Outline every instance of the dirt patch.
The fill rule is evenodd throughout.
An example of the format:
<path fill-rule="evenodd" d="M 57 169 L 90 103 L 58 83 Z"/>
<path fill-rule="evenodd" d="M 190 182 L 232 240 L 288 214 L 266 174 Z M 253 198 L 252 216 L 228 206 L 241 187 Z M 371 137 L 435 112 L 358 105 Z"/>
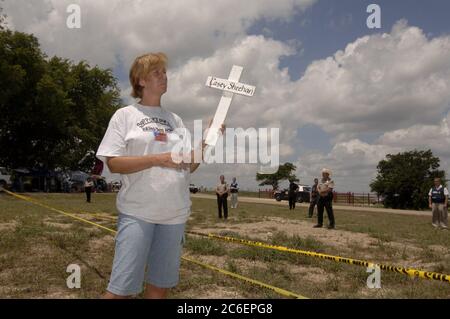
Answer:
<path fill-rule="evenodd" d="M 15 230 L 18 225 L 18 223 L 14 220 L 9 222 L 0 223 L 0 232 L 13 231 Z"/>
<path fill-rule="evenodd" d="M 48 289 L 47 287 L 47 292 L 43 297 L 42 295 L 42 299 L 74 299 L 79 298 L 75 293 L 71 293 L 68 288 L 64 289 L 59 287 L 49 287 Z"/>
<path fill-rule="evenodd" d="M 52 222 L 44 221 L 44 225 L 58 228 L 65 229 L 70 229 L 72 226 L 72 224 L 68 223 L 62 223 Z"/>
<path fill-rule="evenodd" d="M 29 294 L 30 293 L 30 289 L 27 287 L 20 288 L 16 287 L 4 286 L 0 286 L 0 298 L 11 298 L 11 296 L 19 296 L 23 298 L 24 293 L 25 294 Z"/>
<path fill-rule="evenodd" d="M 333 246 L 348 251 L 350 245 L 358 244 L 361 248 L 368 248 L 377 244 L 378 240 L 366 234 L 340 230 L 329 230 L 325 228 L 318 229 L 312 227 L 311 223 L 295 220 L 290 220 L 274 217 L 265 217 L 263 221 L 250 223 L 234 224 L 218 223 L 215 228 L 193 228 L 194 231 L 208 232 L 217 233 L 217 229 L 235 232 L 249 237 L 265 241 L 269 241 L 275 232 L 283 232 L 290 236 L 298 236 L 302 238 L 306 238 L 310 237 L 326 245 Z"/>
<path fill-rule="evenodd" d="M 183 291 L 183 298 L 202 299 L 241 299 L 245 298 L 236 288 L 219 286 L 215 284 L 211 284 L 213 285 L 204 286 L 200 289 L 196 288 Z M 187 252 L 183 256 L 189 257 L 212 266 L 227 270 L 227 257 L 223 256 L 199 255 L 194 255 Z M 265 267 L 265 264 L 261 262 L 253 262 L 249 263 L 246 259 L 234 259 L 233 262 L 238 267 L 248 267 L 251 265 L 257 265 Z"/>
<path fill-rule="evenodd" d="M 395 249 L 402 252 L 404 251 L 407 254 L 415 254 L 420 253 L 423 249 L 413 245 L 414 244 L 408 243 L 389 242 L 386 242 L 381 244 L 381 245 Z M 380 242 L 378 242 L 377 245 L 380 245 Z"/>
<path fill-rule="evenodd" d="M 245 298 L 243 295 L 234 289 L 229 287 L 224 287 L 213 284 L 207 287 L 209 288 L 200 290 L 196 289 L 190 290 L 183 292 L 183 297 L 191 299 L 241 299 Z"/>
<path fill-rule="evenodd" d="M 440 267 L 439 266 L 441 262 L 429 262 L 415 258 L 412 258 L 406 261 L 396 263 L 396 266 L 401 266 L 406 268 L 410 268 L 418 270 L 436 272 L 436 267 Z M 391 264 L 393 263 L 388 263 Z"/>
<path fill-rule="evenodd" d="M 41 259 L 45 259 L 49 258 L 48 260 L 52 260 L 48 257 L 51 257 L 54 253 L 55 255 L 55 247 L 50 245 L 46 243 L 35 243 L 28 246 L 30 246 L 30 250 L 28 256 L 25 256 L 26 259 L 35 260 L 37 258 Z"/>
<path fill-rule="evenodd" d="M 302 280 L 306 280 L 317 284 L 321 284 L 325 283 L 329 281 L 331 277 L 334 277 L 334 275 L 327 272 L 321 268 L 309 266 L 305 266 L 289 264 L 285 262 L 279 264 L 281 267 L 285 267 L 292 274 L 298 276 L 302 278 Z"/>
<path fill-rule="evenodd" d="M 89 241 L 89 251 L 92 252 L 97 252 L 102 251 L 107 248 L 109 249 L 114 243 L 114 237 L 111 235 L 106 235 L 100 238 L 96 238 Z"/>
<path fill-rule="evenodd" d="M 101 263 L 104 258 L 105 254 L 109 254 L 108 253 L 114 246 L 115 240 L 114 236 L 108 234 L 102 237 L 89 240 L 88 247 L 87 255 L 90 256 L 89 258 L 94 261 L 92 264 Z"/>
<path fill-rule="evenodd" d="M 12 270 L 8 269 L 3 269 L 0 273 L 0 283 L 5 283 L 10 282 L 13 278 L 13 274 Z M 0 291 L 1 293 L 2 289 L 6 289 L 8 287 L 2 286 L 0 286 Z"/>
<path fill-rule="evenodd" d="M 444 256 L 448 256 L 450 252 L 448 248 L 444 246 L 438 245 L 431 245 L 427 247 L 433 252 Z"/>
<path fill-rule="evenodd" d="M 245 276 L 254 277 L 251 275 L 253 268 L 258 268 L 263 270 L 269 271 L 269 264 L 259 261 L 250 260 L 243 258 L 238 258 L 230 259 L 225 256 L 197 255 L 191 255 L 189 256 L 204 263 L 223 269 L 228 270 L 228 261 L 232 261 L 233 265 L 237 267 L 237 273 Z M 308 266 L 296 265 L 286 262 L 279 262 L 277 267 L 284 268 L 285 271 L 293 276 L 302 280 L 302 282 L 307 282 L 310 284 L 326 284 L 331 279 L 335 277 L 335 275 L 331 274 L 320 268 Z M 195 295 L 189 291 L 183 293 L 189 298 L 198 298 L 202 299 L 207 298 L 245 298 L 238 292 L 230 288 L 219 287 L 213 285 L 214 289 L 209 288 L 205 291 L 201 291 L 200 295 L 198 290 L 195 291 Z"/>
<path fill-rule="evenodd" d="M 102 212 L 78 212 L 77 216 L 78 215 L 82 218 L 90 220 L 100 220 L 102 221 L 114 223 L 117 222 L 118 217 L 116 215 L 112 215 L 108 213 Z"/>
<path fill-rule="evenodd" d="M 313 228 L 311 223 L 305 221 L 284 219 L 277 217 L 264 217 L 262 221 L 247 223 L 217 223 L 214 228 L 208 227 L 196 226 L 191 230 L 206 233 L 212 233 L 219 234 L 220 232 L 227 231 L 237 233 L 239 238 L 244 236 L 259 241 L 270 242 L 273 236 L 277 232 L 282 232 L 291 237 L 296 236 L 304 239 L 311 238 L 320 243 L 325 247 L 332 247 L 339 251 L 339 256 L 376 261 L 386 255 L 383 251 L 388 250 L 391 252 L 390 261 L 402 264 L 409 264 L 410 260 L 406 257 L 406 259 L 402 256 L 416 256 L 424 250 L 410 243 L 391 242 L 384 242 L 377 238 L 372 237 L 368 234 L 360 233 L 337 229 L 333 230 L 329 230 L 325 228 Z M 435 245 L 430 248 L 434 251 L 444 256 L 450 252 L 446 247 Z M 426 264 L 416 261 L 414 261 L 413 266 L 426 266 Z M 365 256 L 357 258 L 354 252 L 363 252 Z"/>
<path fill-rule="evenodd" d="M 246 270 L 254 268 L 258 268 L 267 269 L 268 267 L 266 263 L 259 261 L 255 260 L 251 260 L 243 258 L 235 258 L 231 259 L 225 256 L 201 255 L 194 255 L 187 253 L 185 255 L 200 261 L 201 262 L 223 269 L 228 270 L 228 261 L 232 262 L 238 269 L 241 274 L 241 269 Z"/>

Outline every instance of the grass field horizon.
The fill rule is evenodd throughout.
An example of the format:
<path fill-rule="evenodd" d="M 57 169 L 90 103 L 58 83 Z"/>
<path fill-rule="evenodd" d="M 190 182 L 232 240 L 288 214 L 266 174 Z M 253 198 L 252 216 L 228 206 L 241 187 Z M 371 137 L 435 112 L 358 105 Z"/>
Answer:
<path fill-rule="evenodd" d="M 230 209 L 229 221 L 224 222 L 217 218 L 215 200 L 193 197 L 192 213 L 187 225 L 187 230 L 245 238 L 299 249 L 448 274 L 450 273 L 450 232 L 432 228 L 430 217 L 347 211 L 336 211 L 337 230 L 312 229 L 315 219 L 308 219 L 306 209 L 301 207 L 292 212 L 283 206 L 249 203 L 240 203 L 238 209 Z M 95 226 L 83 223 L 34 204 L 0 193 L 0 298 L 98 298 L 103 294 L 109 278 L 114 250 L 114 235 Z M 188 234 L 183 254 L 202 262 L 294 292 L 310 298 L 450 298 L 450 283 L 430 281 L 382 271 L 381 276 L 382 289 L 368 289 L 366 285 L 368 274 L 365 268 L 309 257 L 212 240 Z M 180 283 L 170 294 L 171 298 L 283 298 L 275 292 L 237 280 L 188 262 L 182 261 Z M 83 194 L 26 194 L 34 199 L 47 205 L 87 219 L 115 230 L 115 194 L 94 194 L 93 203 L 86 203 Z M 82 280 L 80 289 L 69 289 L 66 285 L 67 274 L 66 269 L 69 264 L 81 265 Z"/>

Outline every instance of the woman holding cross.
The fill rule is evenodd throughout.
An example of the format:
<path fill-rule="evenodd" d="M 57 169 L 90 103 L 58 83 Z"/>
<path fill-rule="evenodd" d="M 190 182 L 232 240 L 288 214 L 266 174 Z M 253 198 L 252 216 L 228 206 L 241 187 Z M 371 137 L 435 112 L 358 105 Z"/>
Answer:
<path fill-rule="evenodd" d="M 179 280 L 179 268 L 184 235 L 185 224 L 190 214 L 191 205 L 189 188 L 190 174 L 198 168 L 199 163 L 179 163 L 172 158 L 172 150 L 183 137 L 175 133 L 185 126 L 180 117 L 161 106 L 161 97 L 167 90 L 167 77 L 166 73 L 167 57 L 162 53 L 149 53 L 135 59 L 130 71 L 130 80 L 132 88 L 132 96 L 141 100 L 136 103 L 118 110 L 112 117 L 97 154 L 108 166 L 111 172 L 121 174 L 123 185 L 118 194 L 116 202 L 119 215 L 114 259 L 110 281 L 104 298 L 125 298 L 141 293 L 145 281 L 145 298 L 165 298 L 169 288 L 176 286 Z"/>

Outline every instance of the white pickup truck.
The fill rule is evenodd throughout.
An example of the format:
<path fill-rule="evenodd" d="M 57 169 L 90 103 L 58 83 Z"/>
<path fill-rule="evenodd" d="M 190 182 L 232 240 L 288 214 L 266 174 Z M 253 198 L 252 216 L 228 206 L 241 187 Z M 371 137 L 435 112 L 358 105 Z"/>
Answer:
<path fill-rule="evenodd" d="M 11 175 L 4 167 L 0 167 L 0 189 L 3 188 L 5 188 L 11 185 Z"/>

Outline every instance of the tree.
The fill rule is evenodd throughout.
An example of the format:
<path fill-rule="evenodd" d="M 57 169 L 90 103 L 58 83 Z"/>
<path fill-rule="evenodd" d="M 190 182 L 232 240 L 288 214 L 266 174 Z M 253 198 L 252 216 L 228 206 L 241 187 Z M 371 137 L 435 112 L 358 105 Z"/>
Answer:
<path fill-rule="evenodd" d="M 439 157 L 434 157 L 431 150 L 423 151 L 415 150 L 394 155 L 388 154 L 385 160 L 380 161 L 377 167 L 378 172 L 377 176 L 370 186 L 373 191 L 385 197 L 384 204 L 385 207 L 404 209 L 425 209 L 428 205 L 427 199 L 429 190 L 433 183 L 434 177 L 440 177 L 444 183 L 445 177 L 445 171 L 438 170 L 440 161 Z"/>
<path fill-rule="evenodd" d="M 5 29 L 6 27 L 6 16 L 7 15 L 3 14 L 3 9 L 0 5 L 0 31 Z M 2 2 L 5 0 L 0 0 L 0 2 Z"/>
<path fill-rule="evenodd" d="M 272 186 L 274 190 L 278 189 L 279 181 L 286 180 L 292 180 L 297 182 L 300 180 L 292 173 L 296 171 L 296 166 L 288 162 L 280 166 L 276 173 L 272 174 L 261 174 L 257 173 L 256 180 L 260 182 L 259 186 L 263 186 L 268 185 Z"/>
<path fill-rule="evenodd" d="M 87 153 L 96 150 L 106 129 L 110 117 L 121 105 L 116 81 L 111 70 L 103 70 L 97 67 L 92 67 L 85 62 L 75 63 L 58 57 L 48 58 L 41 52 L 38 40 L 32 35 L 3 29 L 0 34 L 0 112 L 2 119 L 0 130 L 0 165 L 12 168 L 24 167 L 29 168 L 37 167 L 48 169 L 60 168 L 89 170 L 92 162 L 86 161 L 85 167 L 80 167 L 78 163 Z"/>

